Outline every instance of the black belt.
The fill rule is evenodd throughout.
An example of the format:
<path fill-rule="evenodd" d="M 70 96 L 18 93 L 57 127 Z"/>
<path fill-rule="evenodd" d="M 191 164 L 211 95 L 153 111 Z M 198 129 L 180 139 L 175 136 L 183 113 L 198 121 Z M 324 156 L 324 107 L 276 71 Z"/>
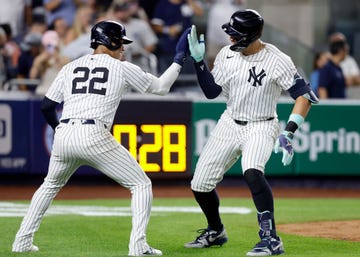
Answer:
<path fill-rule="evenodd" d="M 80 120 L 81 124 L 95 124 L 95 120 L 91 119 L 82 119 Z M 64 119 L 59 122 L 64 123 L 66 124 L 69 123 L 70 119 Z"/>
<path fill-rule="evenodd" d="M 247 125 L 249 121 L 235 120 L 234 118 L 234 121 L 235 123 L 243 126 Z M 263 121 L 269 121 L 274 119 L 274 117 L 271 117 L 265 120 Z"/>

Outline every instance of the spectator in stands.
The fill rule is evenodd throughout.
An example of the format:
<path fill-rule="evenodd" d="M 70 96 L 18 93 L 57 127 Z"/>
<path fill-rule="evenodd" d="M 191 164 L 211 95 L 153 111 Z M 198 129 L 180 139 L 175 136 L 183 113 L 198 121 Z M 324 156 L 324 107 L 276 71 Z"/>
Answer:
<path fill-rule="evenodd" d="M 176 43 L 183 31 L 192 25 L 192 17 L 195 15 L 200 17 L 203 13 L 203 8 L 200 2 L 193 0 L 160 0 L 156 5 L 153 17 L 151 21 L 152 27 L 159 37 L 159 41 L 156 53 L 159 61 L 158 65 L 160 73 L 164 72 L 171 63 L 172 63 L 175 52 Z M 192 62 L 189 57 L 182 68 L 182 73 L 194 73 Z"/>
<path fill-rule="evenodd" d="M 206 41 L 207 53 L 206 52 L 210 71 L 212 69 L 215 58 L 218 53 L 222 47 L 229 44 L 229 38 L 223 31 L 223 30 L 219 24 L 224 24 L 228 22 L 230 16 L 235 12 L 240 9 L 245 8 L 246 0 L 215 0 L 213 4 L 210 5 L 207 21 L 207 31 L 206 33 L 207 37 Z"/>
<path fill-rule="evenodd" d="M 26 31 L 25 36 L 28 34 L 32 33 L 36 33 L 43 34 L 48 28 L 46 17 L 46 10 L 42 7 L 37 7 L 32 10 L 32 20 L 31 24 L 27 27 L 27 33 Z"/>
<path fill-rule="evenodd" d="M 106 14 L 103 10 L 104 6 L 102 5 L 107 5 L 108 1 L 98 2 L 94 0 L 84 0 L 86 1 L 79 5 L 79 14 L 83 12 L 84 16 L 82 14 L 78 16 L 84 17 L 84 21 L 80 22 L 75 22 L 83 25 L 79 26 L 73 25 L 81 29 L 74 29 L 75 34 L 73 34 L 78 36 L 73 40 L 65 45 L 61 50 L 61 54 L 71 60 L 73 60 L 87 54 L 91 54 L 92 50 L 90 47 L 90 32 L 87 25 L 83 26 L 89 22 L 90 24 L 95 23 L 96 19 L 102 19 L 106 18 Z M 88 13 L 91 12 L 92 16 L 89 21 Z M 82 31 L 82 33 L 76 32 L 75 31 Z"/>
<path fill-rule="evenodd" d="M 341 68 L 340 64 L 345 58 L 347 54 L 347 47 L 346 42 L 342 41 L 336 41 L 334 42 L 330 42 L 329 46 L 330 56 L 328 61 L 323 67 L 319 69 L 319 77 L 318 94 L 321 99 L 334 98 L 346 98 L 346 82 L 345 77 Z"/>
<path fill-rule="evenodd" d="M 74 18 L 76 11 L 76 0 L 43 0 L 43 2 L 44 6 L 48 13 L 48 19 L 47 21 L 49 26 L 53 23 L 55 19 L 60 17 L 64 18 L 68 25 L 68 26 L 72 26 Z"/>
<path fill-rule="evenodd" d="M 17 39 L 22 37 L 26 30 L 25 16 L 26 17 L 27 17 L 26 13 L 31 12 L 31 5 L 30 1 L 26 0 L 9 0 L 5 1 L 1 1 L 0 16 L 0 23 L 9 23 L 11 27 L 13 37 Z"/>
<path fill-rule="evenodd" d="M 137 0 L 128 0 L 132 3 L 130 7 L 130 12 L 132 17 L 141 19 L 150 24 L 150 20 L 146 12 L 143 8 L 143 7 L 139 5 L 139 1 Z"/>
<path fill-rule="evenodd" d="M 145 20 L 133 17 L 135 10 L 137 10 L 138 1 L 130 0 L 114 0 L 111 9 L 110 18 L 118 21 L 126 27 L 127 36 L 133 39 L 135 39 L 133 43 L 127 46 L 123 56 L 126 60 L 136 64 L 145 70 L 151 72 L 156 71 L 156 67 L 151 67 L 151 58 L 156 56 L 151 54 L 155 51 L 158 40 L 156 35 L 150 26 Z"/>
<path fill-rule="evenodd" d="M 96 12 L 99 16 L 103 16 L 109 9 L 112 3 L 112 0 L 95 0 L 95 3 L 92 4 L 93 8 L 97 11 Z"/>
<path fill-rule="evenodd" d="M 153 17 L 154 11 L 156 6 L 159 1 L 160 0 L 139 0 L 139 6 L 144 10 L 146 14 L 150 21 Z"/>
<path fill-rule="evenodd" d="M 48 29 L 46 11 L 44 7 L 37 7 L 32 10 L 32 21 L 30 25 L 28 27 L 28 33 L 34 32 L 35 33 L 43 33 Z"/>
<path fill-rule="evenodd" d="M 49 30 L 44 33 L 41 40 L 42 44 L 42 51 L 34 60 L 33 64 L 31 68 L 29 77 L 32 79 L 40 79 L 40 83 L 35 90 L 36 94 L 44 95 L 47 91 L 49 87 L 59 71 L 65 64 L 69 62 L 69 59 L 61 55 L 59 49 L 59 38 L 57 33 L 53 30 Z"/>
<path fill-rule="evenodd" d="M 346 84 L 348 87 L 360 85 L 360 70 L 358 65 L 355 59 L 349 54 L 350 50 L 347 40 L 344 34 L 340 32 L 333 32 L 329 37 L 329 42 L 334 42 L 341 41 L 345 42 L 346 46 L 346 51 L 347 53 L 345 59 L 340 63 L 340 67 L 342 68 L 344 75 L 346 79 Z"/>
<path fill-rule="evenodd" d="M 49 30 L 53 30 L 56 31 L 59 37 L 59 47 L 61 53 L 66 44 L 66 39 L 69 28 L 69 27 L 66 22 L 65 19 L 60 17 L 60 18 L 55 19 L 53 23 L 49 28 Z"/>
<path fill-rule="evenodd" d="M 88 5 L 83 5 L 78 8 L 75 15 L 74 21 L 72 25 L 68 30 L 66 34 L 65 40 L 64 42 L 66 45 L 73 41 L 82 35 L 90 32 L 92 26 L 93 20 L 92 21 L 93 15 L 93 9 Z"/>
<path fill-rule="evenodd" d="M 312 88 L 314 93 L 318 96 L 319 75 L 319 69 L 323 67 L 328 61 L 330 56 L 330 53 L 326 50 L 320 50 L 315 53 L 313 64 L 313 69 L 310 75 L 310 84 Z"/>
<path fill-rule="evenodd" d="M 17 78 L 22 79 L 26 79 L 30 78 L 30 70 L 32 66 L 34 60 L 36 56 L 40 53 L 41 49 L 41 39 L 42 35 L 38 33 L 30 33 L 25 36 L 24 40 L 20 43 L 21 53 L 19 60 Z M 20 85 L 20 90 L 29 90 L 34 89 L 34 86 Z"/>
<path fill-rule="evenodd" d="M 6 35 L 6 40 L 5 45 L 3 49 L 3 55 L 5 63 L 6 69 L 6 74 L 7 80 L 14 78 L 16 78 L 17 74 L 18 63 L 21 52 L 20 48 L 18 44 L 13 37 L 12 30 L 10 24 L 6 23 L 4 24 L 0 24 L 0 27 L 5 31 Z"/>
<path fill-rule="evenodd" d="M 4 58 L 3 54 L 6 40 L 6 34 L 3 28 L 0 27 L 0 89 L 2 89 L 5 82 L 7 78 L 6 77 L 6 70 Z"/>

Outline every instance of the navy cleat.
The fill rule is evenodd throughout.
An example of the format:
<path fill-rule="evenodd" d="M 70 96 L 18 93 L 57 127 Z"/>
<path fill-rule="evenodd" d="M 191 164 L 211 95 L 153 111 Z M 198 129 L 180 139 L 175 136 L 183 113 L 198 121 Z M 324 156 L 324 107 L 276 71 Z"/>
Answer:
<path fill-rule="evenodd" d="M 252 250 L 247 253 L 247 256 L 266 256 L 279 255 L 284 253 L 284 249 L 283 244 L 280 238 L 280 237 L 271 237 L 267 238 L 263 238 L 260 242 L 256 244 Z"/>
<path fill-rule="evenodd" d="M 224 229 L 220 231 L 217 231 L 209 229 L 201 229 L 196 232 L 200 233 L 200 235 L 193 241 L 185 244 L 184 246 L 187 248 L 205 248 L 210 247 L 216 245 L 221 246 L 228 241 L 228 238 L 226 234 L 226 230 Z"/>

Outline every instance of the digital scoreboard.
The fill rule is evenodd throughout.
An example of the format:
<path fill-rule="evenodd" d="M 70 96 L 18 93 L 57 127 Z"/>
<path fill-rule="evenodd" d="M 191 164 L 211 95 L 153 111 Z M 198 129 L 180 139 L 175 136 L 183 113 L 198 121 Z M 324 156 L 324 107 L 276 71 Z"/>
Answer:
<path fill-rule="evenodd" d="M 145 172 L 162 174 L 161 173 L 184 176 L 189 176 L 191 169 L 191 112 L 192 108 L 191 102 L 186 101 L 182 102 L 164 101 L 126 101 L 121 101 L 113 123 L 112 132 L 113 136 L 126 148 L 138 162 Z"/>

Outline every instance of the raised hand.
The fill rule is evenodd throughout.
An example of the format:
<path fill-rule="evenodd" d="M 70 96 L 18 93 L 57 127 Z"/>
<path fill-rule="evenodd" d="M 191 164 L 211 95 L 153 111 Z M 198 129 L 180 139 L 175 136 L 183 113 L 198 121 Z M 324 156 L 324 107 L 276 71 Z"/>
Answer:
<path fill-rule="evenodd" d="M 197 35 L 196 26 L 194 25 L 193 24 L 191 30 L 190 34 L 187 35 L 190 50 L 190 54 L 192 57 L 196 62 L 201 62 L 199 61 L 203 60 L 205 53 L 205 49 L 204 34 L 200 34 L 199 41 Z"/>
<path fill-rule="evenodd" d="M 179 39 L 176 46 L 176 53 L 174 58 L 174 62 L 177 63 L 182 66 L 184 63 L 189 53 L 189 46 L 188 42 L 187 37 L 190 32 L 191 28 L 187 28 L 183 33 Z"/>

